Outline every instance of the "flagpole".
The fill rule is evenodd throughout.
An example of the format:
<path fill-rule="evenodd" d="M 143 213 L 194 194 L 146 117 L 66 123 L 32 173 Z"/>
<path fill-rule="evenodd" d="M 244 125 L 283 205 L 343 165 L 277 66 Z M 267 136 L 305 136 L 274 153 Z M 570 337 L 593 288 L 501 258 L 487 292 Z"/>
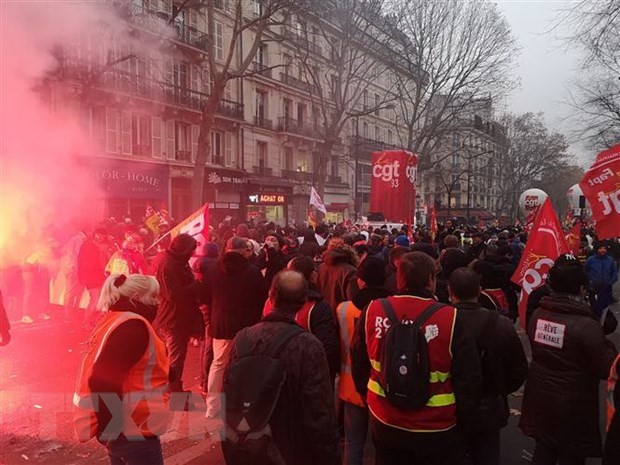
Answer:
<path fill-rule="evenodd" d="M 172 229 L 167 232 L 167 233 L 162 236 L 161 236 L 146 249 L 145 249 L 144 253 L 148 252 L 150 250 L 158 244 L 166 237 L 170 235 L 172 231 Z"/>

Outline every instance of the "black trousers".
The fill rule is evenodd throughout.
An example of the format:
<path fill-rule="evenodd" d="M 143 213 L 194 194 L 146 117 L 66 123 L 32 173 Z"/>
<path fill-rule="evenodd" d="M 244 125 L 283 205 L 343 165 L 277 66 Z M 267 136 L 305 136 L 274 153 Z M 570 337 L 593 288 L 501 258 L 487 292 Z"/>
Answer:
<path fill-rule="evenodd" d="M 478 465 L 500 465 L 500 428 L 495 428 L 486 431 L 473 433 L 468 434 L 466 438 L 466 445 L 468 460 L 467 464 Z"/>
<path fill-rule="evenodd" d="M 371 417 L 371 429 L 376 451 L 376 465 L 462 465 L 464 461 L 464 449 L 455 429 L 446 432 L 430 433 L 412 433 L 387 426 Z"/>
<path fill-rule="evenodd" d="M 566 453 L 565 451 L 557 450 L 548 446 L 537 440 L 532 461 L 532 465 L 584 465 L 586 458 L 577 456 L 571 453 Z"/>
<path fill-rule="evenodd" d="M 166 330 L 162 332 L 162 337 L 166 343 L 170 365 L 169 372 L 169 390 L 172 392 L 179 392 L 183 391 L 183 386 L 182 379 L 190 335 L 189 331 Z"/>

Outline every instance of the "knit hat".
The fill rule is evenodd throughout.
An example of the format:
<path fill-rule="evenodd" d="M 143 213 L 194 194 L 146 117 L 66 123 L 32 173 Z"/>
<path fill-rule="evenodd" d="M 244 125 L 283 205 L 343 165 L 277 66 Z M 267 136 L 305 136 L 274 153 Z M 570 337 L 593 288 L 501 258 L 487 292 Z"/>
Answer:
<path fill-rule="evenodd" d="M 401 236 L 396 237 L 395 241 L 395 245 L 403 247 L 410 247 L 410 243 L 408 238 L 404 235 L 399 235 Z"/>
<path fill-rule="evenodd" d="M 385 262 L 380 258 L 376 256 L 369 256 L 361 263 L 358 269 L 357 276 L 359 279 L 365 282 L 367 286 L 383 287 L 386 280 L 386 269 Z"/>

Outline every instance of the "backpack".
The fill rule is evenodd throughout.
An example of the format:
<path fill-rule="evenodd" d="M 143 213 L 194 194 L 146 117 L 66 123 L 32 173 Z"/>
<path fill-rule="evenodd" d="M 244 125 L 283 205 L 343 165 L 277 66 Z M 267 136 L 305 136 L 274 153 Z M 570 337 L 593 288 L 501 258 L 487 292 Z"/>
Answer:
<path fill-rule="evenodd" d="M 286 328 L 275 334 L 274 338 L 267 342 L 264 353 L 254 354 L 248 335 L 248 329 L 241 330 L 235 341 L 233 349 L 238 357 L 227 369 L 224 380 L 223 393 L 226 399 L 225 406 L 226 415 L 225 434 L 223 449 L 226 461 L 229 465 L 272 464 L 285 465 L 284 460 L 273 440 L 270 421 L 279 399 L 286 379 L 286 372 L 283 362 L 277 358 L 289 341 L 306 331 L 296 324 L 289 324 Z"/>
<path fill-rule="evenodd" d="M 386 333 L 381 356 L 381 377 L 384 384 L 383 388 L 388 402 L 400 409 L 407 410 L 418 410 L 424 407 L 430 398 L 429 390 L 430 368 L 427 340 L 421 329 L 422 325 L 434 314 L 446 305 L 441 303 L 434 303 L 428 306 L 413 323 L 403 322 L 398 319 L 394 310 L 388 299 L 381 299 L 380 301 L 391 324 Z"/>

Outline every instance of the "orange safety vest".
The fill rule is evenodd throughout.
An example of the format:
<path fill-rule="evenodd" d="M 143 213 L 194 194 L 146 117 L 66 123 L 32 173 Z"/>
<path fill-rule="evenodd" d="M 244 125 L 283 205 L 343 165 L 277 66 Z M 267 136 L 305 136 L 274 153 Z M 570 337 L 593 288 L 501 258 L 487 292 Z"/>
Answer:
<path fill-rule="evenodd" d="M 307 300 L 303 307 L 295 315 L 295 319 L 296 323 L 306 330 L 312 333 L 311 326 L 310 322 L 313 309 L 316 305 L 316 301 L 311 300 Z M 270 299 L 267 299 L 264 306 L 262 316 L 266 316 L 273 311 L 273 305 Z"/>
<path fill-rule="evenodd" d="M 342 400 L 358 406 L 364 407 L 364 403 L 361 397 L 356 390 L 352 375 L 350 348 L 356 323 L 362 312 L 350 301 L 342 302 L 338 307 L 337 312 L 339 324 L 340 339 L 341 363 L 339 385 L 339 398 Z"/>
<path fill-rule="evenodd" d="M 607 386 L 607 431 L 608 431 L 612 420 L 616 412 L 616 408 L 614 398 L 615 388 L 618 378 L 618 365 L 620 362 L 620 354 L 611 365 Z"/>
<path fill-rule="evenodd" d="M 140 360 L 130 370 L 123 382 L 123 395 L 122 404 L 123 426 L 122 433 L 129 439 L 140 439 L 146 437 L 160 436 L 166 432 L 169 418 L 168 399 L 168 381 L 169 365 L 165 344 L 156 334 L 150 323 L 140 315 L 130 312 L 108 312 L 99 322 L 88 341 L 86 350 L 73 398 L 74 410 L 74 427 L 79 440 L 84 443 L 97 435 L 97 420 L 96 413 L 100 402 L 104 402 L 101 397 L 92 393 L 89 384 L 93 368 L 109 337 L 120 324 L 133 319 L 145 321 L 149 332 L 149 340 L 147 348 Z"/>
<path fill-rule="evenodd" d="M 390 324 L 380 301 L 372 301 L 366 312 L 365 327 L 367 349 L 371 365 L 371 372 L 368 384 L 367 404 L 372 415 L 381 422 L 392 427 L 411 432 L 439 432 L 449 430 L 456 426 L 456 400 L 451 380 L 452 358 L 451 347 L 457 312 L 455 308 L 447 305 L 429 318 L 420 328 L 426 337 L 428 345 L 430 368 L 429 391 L 430 397 L 425 407 L 419 410 L 401 410 L 387 401 L 384 391 L 381 370 L 381 360 L 384 339 Z M 412 322 L 430 305 L 436 302 L 433 299 L 404 295 L 389 298 L 397 317 L 404 321 Z"/>

